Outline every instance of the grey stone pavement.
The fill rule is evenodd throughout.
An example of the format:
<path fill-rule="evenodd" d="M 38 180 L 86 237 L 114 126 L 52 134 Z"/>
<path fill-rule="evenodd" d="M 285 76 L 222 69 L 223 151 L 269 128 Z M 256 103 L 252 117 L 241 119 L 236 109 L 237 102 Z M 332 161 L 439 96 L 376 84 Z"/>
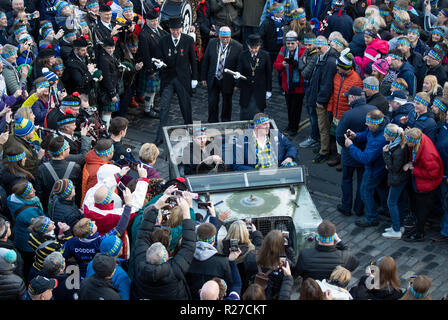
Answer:
<path fill-rule="evenodd" d="M 390 221 L 380 215 L 381 222 L 378 227 L 364 229 L 357 227 L 354 223 L 356 216 L 346 217 L 337 211 L 336 206 L 340 201 L 341 192 L 339 185 L 342 174 L 326 164 L 312 164 L 311 160 L 315 156 L 311 149 L 299 149 L 299 163 L 305 165 L 309 170 L 308 186 L 315 204 L 322 218 L 330 220 L 336 225 L 338 234 L 344 242 L 348 244 L 350 248 L 360 261 L 360 265 L 352 274 L 351 286 L 355 284 L 364 273 L 365 267 L 372 261 L 384 255 L 392 256 L 396 261 L 402 288 L 407 288 L 408 280 L 412 275 L 425 274 L 431 278 L 433 282 L 431 293 L 432 299 L 439 299 L 448 293 L 448 244 L 436 245 L 431 243 L 430 237 L 437 232 L 438 223 L 434 223 L 431 228 L 427 228 L 427 236 L 425 242 L 417 243 L 408 243 L 401 240 L 384 239 L 381 234 L 385 228 L 390 226 Z M 130 109 L 128 116 L 131 122 L 124 144 L 133 148 L 133 153 L 137 156 L 141 145 L 146 142 L 154 142 L 159 120 L 147 118 L 143 115 L 143 107 Z M 275 77 L 273 77 L 273 94 L 265 111 L 274 119 L 279 129 L 287 127 L 287 111 L 284 98 L 281 94 Z M 199 85 L 192 98 L 193 120 L 207 122 L 207 90 Z M 302 123 L 298 135 L 291 139 L 296 146 L 308 136 L 310 128 L 305 107 L 302 111 Z M 168 125 L 184 124 L 176 98 L 174 99 L 171 106 Z M 161 153 L 155 166 L 164 178 L 168 178 L 168 169 L 165 151 L 161 146 Z M 232 120 L 239 121 L 239 91 L 233 95 L 233 109 Z M 297 292 L 292 296 L 297 298 Z"/>

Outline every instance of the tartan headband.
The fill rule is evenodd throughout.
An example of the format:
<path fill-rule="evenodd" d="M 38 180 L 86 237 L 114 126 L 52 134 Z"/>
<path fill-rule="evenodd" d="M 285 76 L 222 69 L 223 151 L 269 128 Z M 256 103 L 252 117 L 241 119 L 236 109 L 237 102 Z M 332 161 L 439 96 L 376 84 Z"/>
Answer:
<path fill-rule="evenodd" d="M 42 36 L 44 39 L 50 34 L 50 32 L 54 31 L 53 28 L 46 28 L 43 33 Z"/>
<path fill-rule="evenodd" d="M 379 90 L 379 86 L 377 85 L 372 85 L 365 83 L 363 83 L 365 89 L 369 89 L 372 90 L 377 91 Z"/>
<path fill-rule="evenodd" d="M 416 144 L 421 142 L 421 138 L 415 138 L 409 137 L 406 133 L 405 137 L 408 142 Z"/>
<path fill-rule="evenodd" d="M 318 234 L 317 237 L 316 235 L 318 241 L 325 243 L 332 243 L 330 242 L 334 241 L 335 235 L 333 235 L 329 237 L 322 237 L 322 236 Z"/>
<path fill-rule="evenodd" d="M 443 31 L 437 28 L 435 28 L 431 30 L 431 33 L 434 34 L 440 35 L 443 39 L 444 37 L 444 33 L 442 32 Z"/>
<path fill-rule="evenodd" d="M 405 32 L 401 30 L 396 27 L 394 23 L 392 23 L 390 28 L 400 34 L 403 33 Z"/>
<path fill-rule="evenodd" d="M 417 29 L 408 29 L 408 33 L 413 33 L 417 35 L 419 38 L 420 36 L 420 31 Z"/>
<path fill-rule="evenodd" d="M 163 253 L 162 258 L 160 262 L 160 264 L 166 263 L 168 260 L 168 253 L 165 247 L 162 247 L 162 249 Z"/>
<path fill-rule="evenodd" d="M 22 26 L 18 28 L 19 29 L 14 30 L 14 35 L 16 35 L 22 32 L 28 31 L 27 30 L 26 26 Z"/>
<path fill-rule="evenodd" d="M 433 59 L 438 60 L 438 61 L 442 59 L 442 58 L 438 53 L 433 50 L 430 50 L 428 54 L 428 56 L 432 57 Z"/>
<path fill-rule="evenodd" d="M 231 31 L 229 30 L 219 30 L 219 36 L 222 37 L 231 37 Z"/>
<path fill-rule="evenodd" d="M 17 162 L 23 159 L 26 155 L 25 151 L 21 153 L 13 156 L 9 156 L 8 154 L 7 158 L 9 162 Z"/>
<path fill-rule="evenodd" d="M 314 40 L 314 44 L 317 46 L 324 46 L 328 45 L 328 41 L 320 40 L 316 40 L 318 39 Z"/>
<path fill-rule="evenodd" d="M 20 40 L 19 38 L 19 43 L 21 44 L 25 42 L 25 41 L 32 40 L 32 37 L 28 34 L 26 34 L 23 38 L 22 35 Z"/>
<path fill-rule="evenodd" d="M 6 17 L 6 14 L 3 12 L 0 13 L 0 18 Z"/>
<path fill-rule="evenodd" d="M 42 81 L 44 82 L 40 82 L 36 84 L 36 89 L 45 88 L 50 87 L 50 85 L 48 81 Z"/>
<path fill-rule="evenodd" d="M 404 45 L 411 46 L 411 45 L 410 41 L 405 39 L 400 39 L 402 40 L 398 40 L 397 43 L 398 44 Z"/>
<path fill-rule="evenodd" d="M 66 118 L 62 120 L 58 121 L 57 122 L 58 126 L 59 126 L 69 123 L 76 122 L 76 118 L 72 118 L 72 117 L 70 118 Z"/>
<path fill-rule="evenodd" d="M 391 85 L 393 87 L 399 90 L 404 91 L 408 89 L 403 85 L 398 83 L 399 82 L 393 81 Z"/>
<path fill-rule="evenodd" d="M 87 22 L 85 21 L 80 21 L 79 25 L 80 23 L 80 26 L 87 26 Z"/>
<path fill-rule="evenodd" d="M 269 10 L 271 11 L 269 12 L 273 14 L 283 12 L 284 10 L 283 6 L 280 6 L 280 7 L 273 9 Z"/>
<path fill-rule="evenodd" d="M 95 226 L 93 222 L 91 221 L 89 221 L 89 235 L 93 233 L 94 226 Z"/>
<path fill-rule="evenodd" d="M 47 217 L 45 217 L 44 221 L 39 231 L 41 233 L 45 233 L 48 229 L 51 223 L 51 220 Z"/>
<path fill-rule="evenodd" d="M 297 20 L 302 18 L 306 18 L 306 13 L 304 12 L 300 14 L 296 14 L 292 15 L 292 19 L 293 19 Z"/>
<path fill-rule="evenodd" d="M 264 117 L 254 120 L 254 125 L 259 125 L 264 123 L 269 122 L 270 119 L 267 117 Z"/>
<path fill-rule="evenodd" d="M 370 117 L 367 114 L 366 119 L 366 121 L 367 123 L 376 125 L 377 124 L 381 124 L 383 122 L 384 118 L 385 117 L 382 117 L 378 119 L 374 119 Z"/>
<path fill-rule="evenodd" d="M 216 237 L 216 235 L 213 235 L 212 237 L 205 239 L 201 239 L 198 235 L 197 240 L 200 241 L 205 242 L 209 244 L 213 243 L 215 241 Z"/>
<path fill-rule="evenodd" d="M 78 106 L 80 105 L 80 101 L 63 100 L 62 100 L 61 103 L 62 106 Z"/>
<path fill-rule="evenodd" d="M 47 22 L 43 24 L 43 26 L 42 24 L 40 28 L 42 29 L 47 28 L 53 28 L 53 26 L 51 22 Z"/>
<path fill-rule="evenodd" d="M 58 151 L 51 153 L 54 155 L 52 156 L 57 156 L 61 154 L 67 149 L 69 148 L 69 145 L 67 141 L 65 139 L 63 145 Z"/>
<path fill-rule="evenodd" d="M 100 156 L 104 157 L 109 155 L 114 152 L 114 145 L 112 144 L 110 148 L 103 151 L 99 151 L 95 150 L 96 154 L 99 156 Z"/>
<path fill-rule="evenodd" d="M 25 190 L 21 195 L 22 198 L 23 196 L 23 198 L 29 195 L 31 192 L 33 186 L 32 185 L 29 181 Z"/>
<path fill-rule="evenodd" d="M 337 39 L 336 38 L 331 41 L 341 47 L 344 47 L 344 44 Z"/>
<path fill-rule="evenodd" d="M 379 10 L 380 15 L 385 16 L 389 16 L 389 11 L 383 10 Z"/>
<path fill-rule="evenodd" d="M 53 65 L 53 69 L 56 70 L 60 70 L 64 68 L 64 64 L 55 64 L 57 65 Z"/>
<path fill-rule="evenodd" d="M 399 135 L 398 130 L 397 132 L 393 132 L 388 129 L 387 130 L 387 126 L 384 130 L 384 133 L 391 137 L 395 138 L 396 137 Z"/>
<path fill-rule="evenodd" d="M 356 33 L 360 33 L 364 32 L 364 28 L 360 29 L 357 28 L 353 26 L 353 31 Z"/>
<path fill-rule="evenodd" d="M 132 6 L 128 6 L 122 9 L 123 12 L 132 11 L 133 13 L 133 7 Z"/>
<path fill-rule="evenodd" d="M 420 293 L 415 291 L 413 287 L 413 285 L 410 286 L 410 291 L 413 296 L 417 299 L 422 299 L 426 297 L 429 293 L 429 290 L 424 293 Z"/>
<path fill-rule="evenodd" d="M 445 55 L 446 55 L 446 52 L 442 49 L 438 43 L 434 45 L 434 49 L 438 49 L 439 50 Z"/>
<path fill-rule="evenodd" d="M 304 38 L 304 44 L 314 44 L 315 42 L 315 38 Z"/>
<path fill-rule="evenodd" d="M 111 203 L 112 201 L 112 197 L 113 193 L 111 189 L 109 189 L 106 197 L 102 202 L 96 204 L 102 205 L 106 205 Z"/>
<path fill-rule="evenodd" d="M 70 32 L 65 34 L 64 34 L 63 38 L 66 39 L 73 36 L 76 36 L 76 32 Z"/>
<path fill-rule="evenodd" d="M 428 106 L 430 102 L 431 101 L 428 101 L 418 96 L 415 96 L 414 99 L 415 102 L 418 102 L 426 106 Z"/>
<path fill-rule="evenodd" d="M 93 2 L 91 2 L 86 5 L 86 8 L 90 9 L 91 8 L 98 6 L 99 6 L 99 3 L 95 1 Z"/>
<path fill-rule="evenodd" d="M 17 51 L 15 50 L 10 51 L 5 53 L 1 53 L 1 55 L 4 59 L 5 57 L 5 59 L 17 54 Z"/>
<path fill-rule="evenodd" d="M 399 55 L 391 53 L 388 55 L 388 56 L 395 59 L 402 60 L 403 60 L 403 57 Z"/>
<path fill-rule="evenodd" d="M 394 9 L 399 11 L 403 11 L 407 12 L 408 10 L 404 8 L 402 8 L 396 5 L 394 5 L 393 9 L 394 7 Z"/>
<path fill-rule="evenodd" d="M 442 103 L 438 98 L 435 98 L 433 102 L 433 104 L 437 106 L 441 111 L 446 112 L 447 108 L 447 106 Z"/>
<path fill-rule="evenodd" d="M 68 184 L 67 188 L 59 195 L 64 199 L 68 197 L 72 192 L 74 186 L 72 181 L 71 180 L 67 180 L 69 181 Z"/>

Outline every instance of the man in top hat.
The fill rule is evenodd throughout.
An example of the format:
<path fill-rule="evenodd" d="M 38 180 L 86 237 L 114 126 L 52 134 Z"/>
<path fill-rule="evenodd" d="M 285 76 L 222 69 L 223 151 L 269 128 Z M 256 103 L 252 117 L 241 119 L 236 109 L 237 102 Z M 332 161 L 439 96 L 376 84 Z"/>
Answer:
<path fill-rule="evenodd" d="M 196 89 L 198 76 L 198 66 L 197 56 L 194 47 L 194 41 L 192 37 L 182 33 L 182 17 L 170 17 L 169 23 L 170 35 L 163 36 L 160 40 L 161 59 L 166 65 L 166 67 L 156 62 L 155 65 L 160 71 L 161 83 L 161 101 L 160 122 L 156 137 L 155 144 L 159 145 L 163 142 L 162 137 L 163 133 L 162 128 L 167 124 L 170 105 L 173 94 L 176 92 L 179 102 L 180 108 L 185 124 L 192 124 L 192 118 L 191 99 L 192 89 Z"/>
<path fill-rule="evenodd" d="M 158 115 L 155 110 L 154 103 L 155 94 L 160 90 L 160 81 L 159 72 L 155 67 L 152 61 L 152 58 L 161 58 L 160 44 L 160 39 L 168 33 L 159 26 L 159 13 L 154 9 L 150 9 L 146 12 L 145 17 L 146 21 L 139 35 L 139 49 L 138 49 L 143 61 L 143 69 L 145 73 L 145 79 L 147 83 L 145 87 L 145 109 L 144 111 L 147 116 L 154 118 L 158 118 Z"/>
<path fill-rule="evenodd" d="M 103 42 L 103 40 L 117 35 L 121 27 L 120 25 L 116 25 L 112 18 L 112 11 L 109 5 L 105 4 L 101 4 L 99 10 L 100 18 L 94 31 L 94 37 L 93 37 L 95 45 L 97 46 Z"/>
<path fill-rule="evenodd" d="M 256 113 L 263 112 L 266 107 L 266 100 L 270 98 L 272 94 L 272 66 L 269 55 L 266 51 L 260 49 L 261 45 L 261 37 L 257 34 L 253 34 L 248 37 L 248 50 L 243 51 L 240 55 L 237 68 L 238 73 L 233 77 L 237 80 L 236 85 L 240 90 L 240 120 L 251 120 Z M 241 76 L 247 77 L 247 80 L 242 79 Z"/>
<path fill-rule="evenodd" d="M 231 121 L 232 105 L 232 97 L 235 85 L 235 81 L 231 75 L 223 71 L 227 68 L 236 72 L 239 56 L 242 51 L 242 45 L 235 40 L 231 39 L 231 31 L 229 27 L 224 26 L 219 29 L 219 38 L 211 39 L 205 52 L 202 64 L 202 82 L 203 86 L 208 86 L 208 123 L 219 122 L 219 95 L 222 94 L 222 101 L 221 122 Z"/>
<path fill-rule="evenodd" d="M 80 37 L 73 42 L 73 50 L 66 62 L 63 77 L 63 82 L 68 93 L 77 92 L 81 94 L 89 94 L 91 89 L 94 87 L 94 82 L 92 76 L 95 70 L 95 66 L 92 64 L 88 64 L 86 59 L 88 43 L 84 38 Z"/>

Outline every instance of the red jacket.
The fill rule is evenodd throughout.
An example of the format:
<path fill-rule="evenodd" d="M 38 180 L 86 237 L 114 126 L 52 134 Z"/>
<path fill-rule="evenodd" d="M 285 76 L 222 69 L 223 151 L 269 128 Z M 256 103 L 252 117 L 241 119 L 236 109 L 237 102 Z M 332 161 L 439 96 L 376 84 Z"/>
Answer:
<path fill-rule="evenodd" d="M 413 162 L 414 169 L 413 170 L 413 175 L 415 178 L 416 187 L 418 192 L 428 192 L 437 188 L 441 183 L 443 176 L 443 163 L 439 154 L 435 146 L 429 137 L 422 133 L 422 139 L 420 148 Z M 412 151 L 410 154 L 410 159 L 412 162 Z"/>
<path fill-rule="evenodd" d="M 295 88 L 293 92 L 288 92 L 287 75 L 286 69 L 283 65 L 284 57 L 285 46 L 283 46 L 280 51 L 275 62 L 274 63 L 274 68 L 277 70 L 282 72 L 282 86 L 284 91 L 288 94 L 304 93 L 304 79 L 301 75 L 301 71 L 300 74 L 299 86 Z M 298 46 L 299 51 L 298 54 L 298 58 L 300 58 L 303 54 L 306 48 L 302 48 L 299 43 Z M 293 73 L 293 68 L 290 64 L 289 67 L 289 74 L 291 78 Z"/>
<path fill-rule="evenodd" d="M 370 62 L 373 61 L 380 59 L 382 54 L 386 54 L 389 50 L 389 45 L 387 41 L 379 39 L 375 39 L 366 47 L 363 58 L 355 56 L 354 60 L 357 65 L 361 68 L 361 76 L 363 76 L 366 65 Z"/>

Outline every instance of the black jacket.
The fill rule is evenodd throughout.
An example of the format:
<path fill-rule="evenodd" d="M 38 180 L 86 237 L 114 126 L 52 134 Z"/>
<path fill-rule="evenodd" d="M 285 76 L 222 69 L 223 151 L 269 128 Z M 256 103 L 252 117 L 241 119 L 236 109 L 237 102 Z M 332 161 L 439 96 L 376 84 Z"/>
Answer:
<path fill-rule="evenodd" d="M 349 43 L 351 42 L 354 35 L 352 25 L 353 27 L 353 20 L 350 16 L 345 13 L 344 9 L 340 17 L 337 10 L 333 15 L 328 18 L 328 25 L 323 34 L 327 38 L 332 32 L 337 31 L 341 33 L 345 40 Z"/>
<path fill-rule="evenodd" d="M 351 288 L 349 292 L 352 296 L 354 300 L 398 300 L 403 296 L 403 292 L 401 290 L 397 290 L 391 287 L 390 289 L 386 288 L 380 289 L 367 289 L 365 282 L 368 276 L 362 276 L 357 286 Z"/>
<path fill-rule="evenodd" d="M 5 189 L 6 194 L 8 195 L 12 194 L 12 188 L 16 182 L 17 183 L 20 180 L 25 178 L 26 180 L 26 176 L 24 174 L 17 172 L 17 174 L 15 175 L 11 173 L 9 169 L 4 167 L 0 172 L 0 182 L 1 186 Z M 34 180 L 30 182 L 34 183 Z"/>
<path fill-rule="evenodd" d="M 427 66 L 421 54 L 412 50 L 409 59 L 406 60 L 413 65 L 415 69 L 416 73 L 416 77 L 417 87 L 416 92 L 421 92 L 424 80 L 427 70 Z"/>
<path fill-rule="evenodd" d="M 93 274 L 93 275 L 83 280 L 81 283 L 79 294 L 79 300 L 123 300 L 118 293 L 118 291 L 113 285 L 112 281 L 109 279 L 100 278 L 97 274 Z"/>
<path fill-rule="evenodd" d="M 20 278 L 25 279 L 24 268 L 24 262 L 22 257 L 20 253 L 11 240 L 7 240 L 6 242 L 2 241 L 0 241 L 0 248 L 4 248 L 10 250 L 14 250 L 16 253 L 17 257 L 16 259 L 14 273 L 20 277 Z"/>
<path fill-rule="evenodd" d="M 146 262 L 146 252 L 152 243 L 151 237 L 156 219 L 158 211 L 152 206 L 144 215 L 135 243 L 134 250 L 135 262 L 134 271 L 134 276 L 131 286 L 131 299 L 174 300 L 185 300 L 192 299 L 184 275 L 187 271 L 192 261 L 195 248 L 196 236 L 194 229 L 194 222 L 190 219 L 184 219 L 182 223 L 182 240 L 181 247 L 177 254 L 165 263 L 160 265 L 152 265 Z"/>
<path fill-rule="evenodd" d="M 74 225 L 81 219 L 83 218 L 83 214 L 75 203 L 75 199 L 69 200 L 64 200 L 57 197 L 56 198 L 53 204 L 53 212 L 49 213 L 49 217 L 57 224 L 57 222 L 61 222 L 65 223 L 70 226 L 71 230 L 73 230 Z"/>
<path fill-rule="evenodd" d="M 161 55 L 161 49 L 159 44 L 161 37 L 167 35 L 167 32 L 160 28 L 158 30 L 160 34 L 156 34 L 150 27 L 145 24 L 141 31 L 139 35 L 139 41 L 138 50 L 144 64 L 143 69 L 148 75 L 154 74 L 155 70 L 154 64 L 153 64 L 151 59 L 154 58 L 160 59 Z"/>
<path fill-rule="evenodd" d="M 36 194 L 40 199 L 45 212 L 48 205 L 48 200 L 55 181 L 48 170 L 44 164 L 42 164 L 38 167 L 34 185 L 36 192 Z M 82 172 L 81 167 L 77 164 L 75 164 L 69 177 L 70 180 L 72 180 L 76 190 L 80 190 L 81 186 Z M 59 178 L 62 179 L 69 163 L 67 160 L 51 160 L 50 163 L 54 169 Z"/>
<path fill-rule="evenodd" d="M 198 59 L 194 47 L 194 42 L 193 38 L 185 34 L 181 34 L 179 42 L 176 49 L 170 34 L 167 34 L 160 39 L 161 60 L 168 66 L 160 68 L 161 91 L 176 77 L 190 94 L 192 93 L 191 80 L 198 80 Z"/>
<path fill-rule="evenodd" d="M 384 96 L 379 92 L 369 97 L 367 97 L 367 104 L 375 106 L 385 115 L 388 115 L 389 113 L 388 108 L 389 110 L 389 106 L 388 102 Z"/>
<path fill-rule="evenodd" d="M 59 42 L 60 50 L 60 55 L 61 59 L 65 62 L 67 61 L 73 49 L 73 44 L 66 41 L 62 38 Z"/>
<path fill-rule="evenodd" d="M 26 294 L 26 288 L 23 279 L 16 275 L 11 269 L 7 271 L 0 271 L 0 300 L 22 300 Z"/>
<path fill-rule="evenodd" d="M 436 76 L 437 79 L 439 84 L 444 84 L 448 79 L 447 73 L 444 68 L 442 64 L 440 63 L 439 65 L 434 68 L 428 68 L 427 71 L 426 75 L 432 75 Z"/>
<path fill-rule="evenodd" d="M 339 54 L 335 49 L 330 48 L 321 61 L 319 56 L 317 61 L 312 75 L 309 84 L 307 99 L 307 104 L 312 107 L 316 107 L 316 103 L 322 104 L 326 107 L 331 96 L 333 89 L 333 79 L 336 72 L 336 60 L 339 56 Z"/>
<path fill-rule="evenodd" d="M 250 51 L 246 50 L 241 53 L 238 62 L 237 71 L 247 78 L 247 80 L 240 79 L 236 81 L 236 85 L 240 90 L 240 107 L 247 107 L 253 94 L 257 105 L 262 112 L 266 107 L 266 92 L 272 92 L 272 64 L 268 53 L 260 48 L 255 60 L 252 59 Z M 254 75 L 252 75 L 252 68 L 254 68 Z"/>
<path fill-rule="evenodd" d="M 339 265 L 347 269 L 352 272 L 358 267 L 359 263 L 358 259 L 340 242 L 336 245 L 330 246 L 321 246 L 317 242 L 315 248 L 305 248 L 300 253 L 295 268 L 295 273 L 301 276 L 305 279 L 309 277 L 318 280 L 329 279 L 331 274 L 335 267 Z"/>
<path fill-rule="evenodd" d="M 102 106 L 110 104 L 112 100 L 112 98 L 118 95 L 120 90 L 120 78 L 121 74 L 118 68 L 119 62 L 114 56 L 109 54 L 104 50 L 102 49 L 99 54 L 97 68 L 101 70 L 104 81 L 100 81 L 99 85 L 98 98 L 98 103 Z"/>
<path fill-rule="evenodd" d="M 62 80 L 66 89 L 68 94 L 72 94 L 73 92 L 77 92 L 81 94 L 89 94 L 91 90 L 94 86 L 94 82 L 92 76 L 88 70 L 87 64 L 81 60 L 72 52 L 67 60 L 65 64 L 65 68 Z"/>
<path fill-rule="evenodd" d="M 385 162 L 388 173 L 388 185 L 393 186 L 402 184 L 407 182 L 409 177 L 409 171 L 403 171 L 403 167 L 409 160 L 409 151 L 407 145 L 402 148 L 399 144 L 392 149 L 383 153 L 383 158 Z"/>
<path fill-rule="evenodd" d="M 190 289 L 192 296 L 193 300 L 199 300 L 199 291 L 205 282 L 210 280 L 215 277 L 217 277 L 224 280 L 230 289 L 232 284 L 232 279 L 230 267 L 228 257 L 217 253 L 208 258 L 204 259 L 202 256 L 199 260 L 196 251 L 193 260 L 190 265 L 188 272 L 186 274 L 186 279 Z M 197 244 L 196 250 L 198 250 L 198 245 L 201 244 Z"/>
<path fill-rule="evenodd" d="M 277 44 L 277 35 L 276 28 L 275 24 L 273 20 L 269 18 L 268 18 L 263 21 L 263 22 L 260 27 L 259 34 L 262 40 L 262 45 L 263 49 L 269 52 L 278 52 L 282 46 L 284 44 L 282 43 Z"/>
<path fill-rule="evenodd" d="M 215 80 L 216 82 L 216 77 L 215 77 L 218 60 L 218 55 L 220 48 L 220 40 L 217 38 L 210 40 L 202 60 L 202 72 L 201 79 L 206 80 L 209 91 L 213 86 Z M 225 59 L 224 67 L 231 70 L 236 71 L 238 63 L 238 58 L 242 51 L 242 45 L 237 41 L 232 39 L 228 46 Z M 223 72 L 223 87 L 222 91 L 226 94 L 232 94 L 235 86 L 235 80 L 232 75 Z"/>
<path fill-rule="evenodd" d="M 76 300 L 79 290 L 72 288 L 68 289 L 67 284 L 73 287 L 71 281 L 67 281 L 68 276 L 65 272 L 61 274 L 56 275 L 48 273 L 44 270 L 39 272 L 39 275 L 49 278 L 57 279 L 58 285 L 53 291 L 53 299 L 57 301 L 67 301 Z"/>

